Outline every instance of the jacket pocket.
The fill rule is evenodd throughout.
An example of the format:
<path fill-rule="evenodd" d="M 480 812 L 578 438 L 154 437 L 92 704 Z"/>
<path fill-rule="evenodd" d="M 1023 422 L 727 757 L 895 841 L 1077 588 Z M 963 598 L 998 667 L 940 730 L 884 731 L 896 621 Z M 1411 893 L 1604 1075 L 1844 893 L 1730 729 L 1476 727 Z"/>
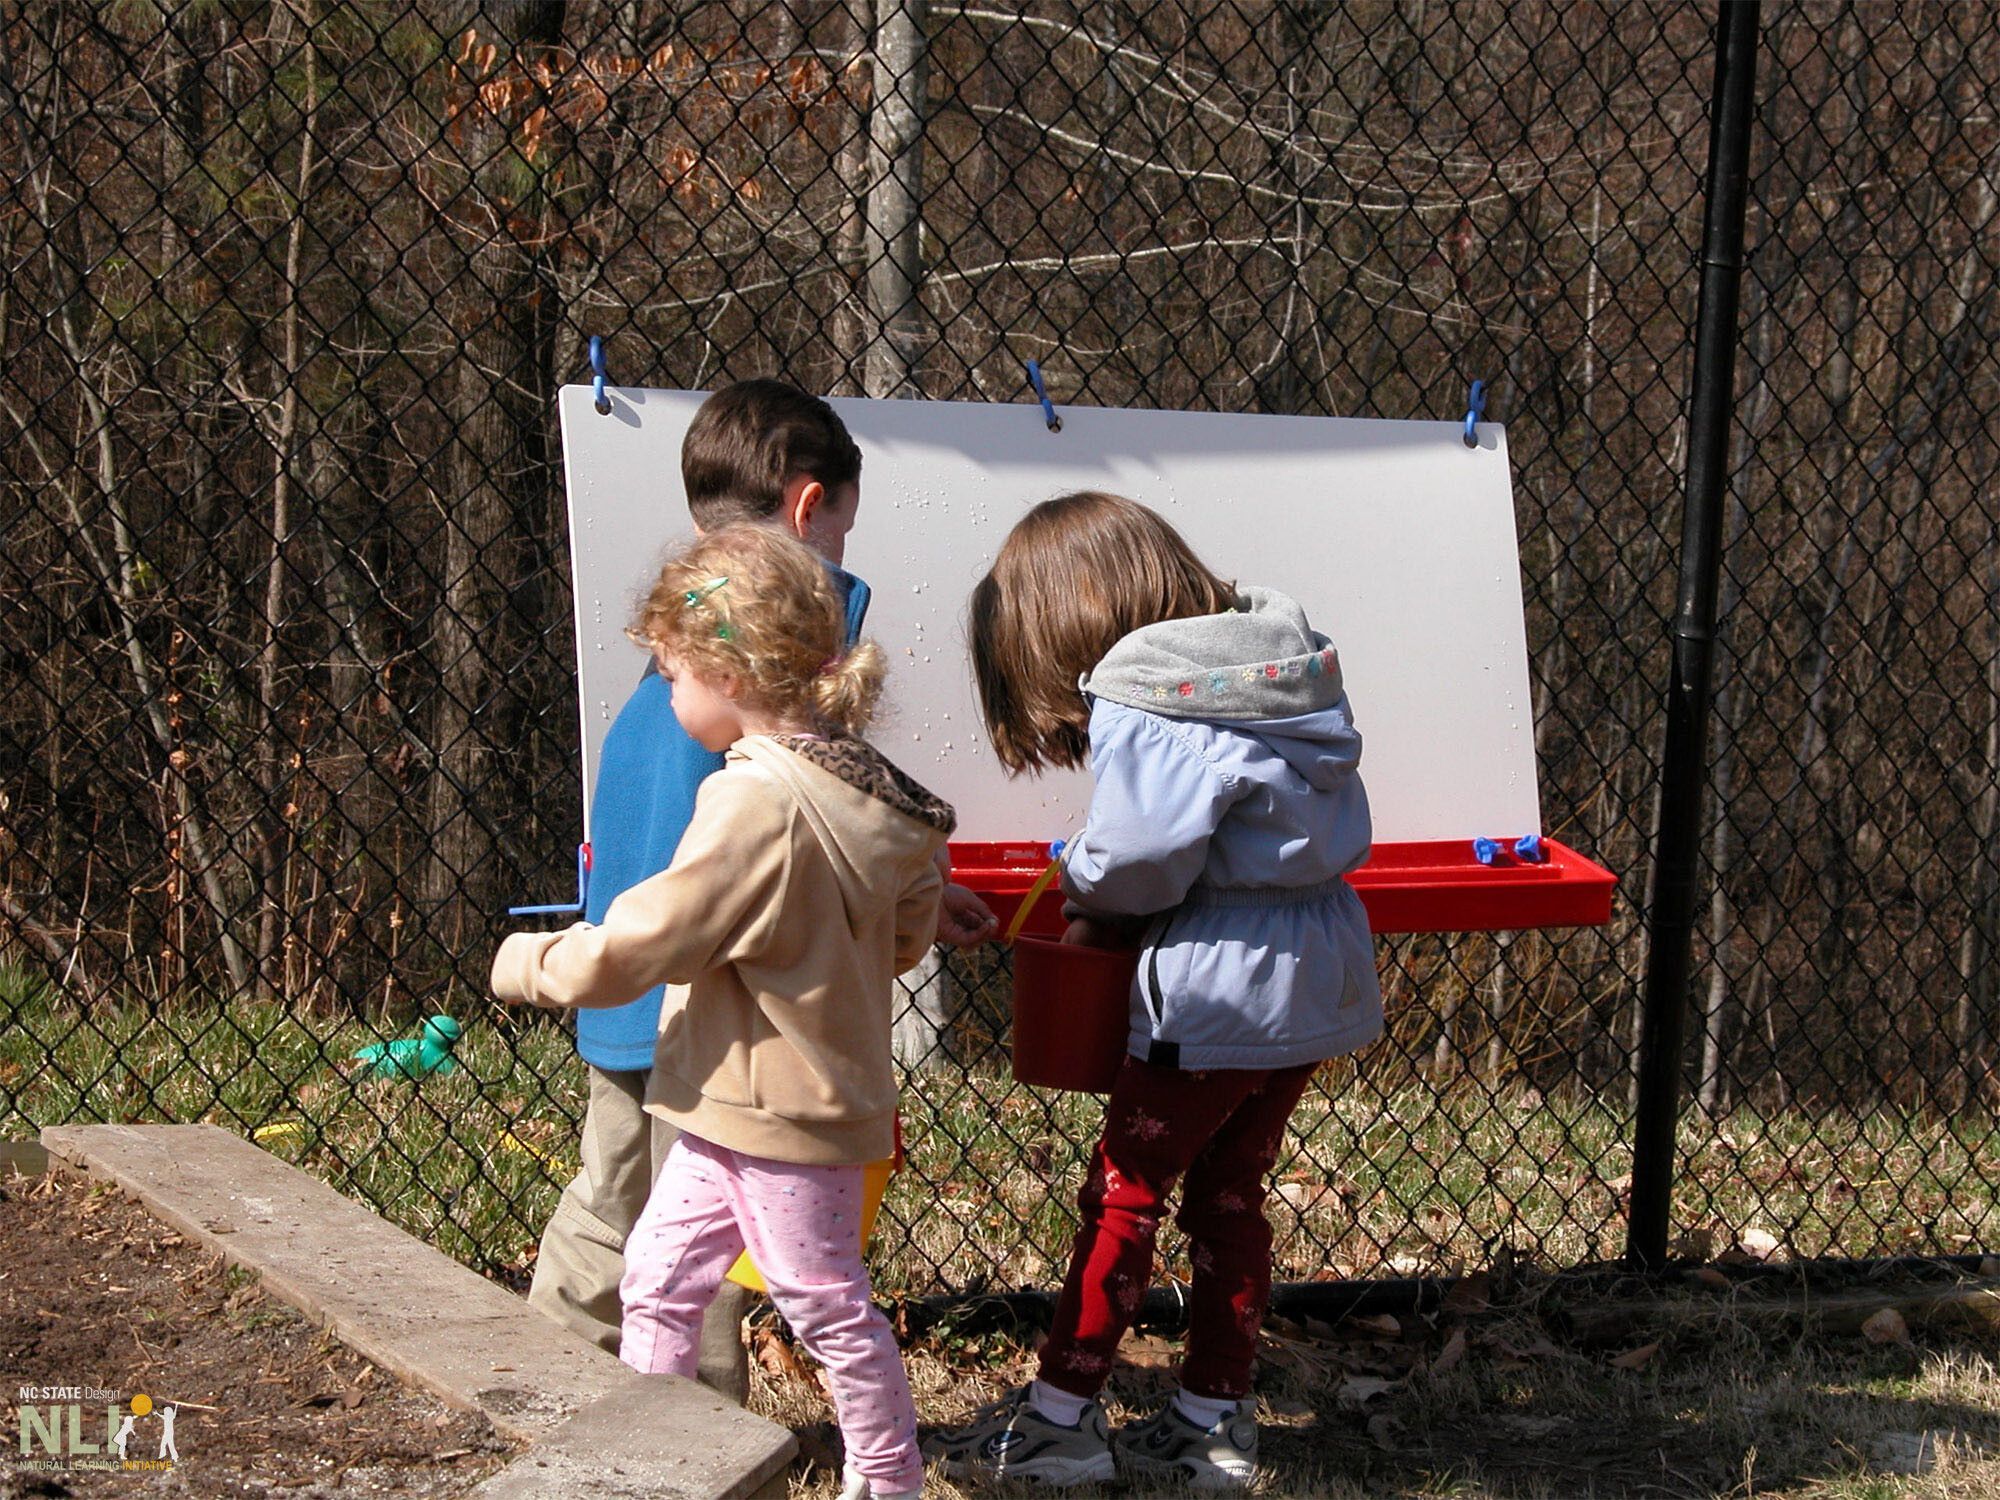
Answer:
<path fill-rule="evenodd" d="M 1151 1035 L 1159 1037 L 1164 1023 L 1164 1003 L 1158 969 L 1158 948 L 1148 949 L 1146 961 L 1143 966 L 1140 987 L 1141 997 L 1146 1009 L 1150 1023 Z"/>
<path fill-rule="evenodd" d="M 1136 978 L 1136 984 L 1150 1035 L 1159 1039 L 1165 1026 L 1167 1009 L 1166 992 L 1161 980 L 1159 954 L 1171 920 L 1172 912 L 1158 914 L 1150 921 L 1141 939 L 1142 957 Z"/>

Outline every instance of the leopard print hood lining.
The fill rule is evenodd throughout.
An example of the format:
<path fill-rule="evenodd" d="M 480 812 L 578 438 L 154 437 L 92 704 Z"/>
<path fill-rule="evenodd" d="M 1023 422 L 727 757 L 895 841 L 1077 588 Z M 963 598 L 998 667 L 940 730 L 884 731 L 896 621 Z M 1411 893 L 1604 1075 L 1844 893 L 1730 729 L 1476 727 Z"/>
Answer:
<path fill-rule="evenodd" d="M 771 736 L 773 742 L 853 787 L 948 836 L 957 825 L 954 809 L 921 785 L 865 740 L 847 735 L 824 737 L 809 735 L 783 734 Z"/>

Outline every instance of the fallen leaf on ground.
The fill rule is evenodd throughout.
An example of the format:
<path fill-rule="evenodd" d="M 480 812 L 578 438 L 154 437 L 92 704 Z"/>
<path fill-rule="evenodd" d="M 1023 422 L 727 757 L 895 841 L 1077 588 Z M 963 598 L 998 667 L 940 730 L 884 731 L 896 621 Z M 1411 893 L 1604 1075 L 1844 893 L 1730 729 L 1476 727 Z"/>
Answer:
<path fill-rule="evenodd" d="M 1141 1369 L 1163 1369 L 1171 1367 L 1176 1361 L 1176 1347 L 1168 1340 L 1148 1335 L 1130 1334 L 1118 1345 L 1117 1356 L 1119 1362 Z"/>
<path fill-rule="evenodd" d="M 1490 1303 L 1491 1279 L 1489 1274 L 1482 1271 L 1467 1276 L 1456 1282 L 1444 1299 L 1443 1308 L 1447 1313 L 1469 1314 L 1484 1310 Z"/>
<path fill-rule="evenodd" d="M 1339 1206 L 1341 1196 L 1334 1187 L 1321 1183 L 1283 1182 L 1275 1189 L 1275 1196 L 1302 1214 L 1317 1208 Z"/>
<path fill-rule="evenodd" d="M 1538 1334 L 1525 1344 L 1517 1344 L 1505 1338 L 1493 1339 L 1494 1346 L 1508 1356 L 1520 1360 L 1557 1356 L 1562 1355 L 1565 1351 L 1542 1334 Z"/>
<path fill-rule="evenodd" d="M 1909 1329 L 1903 1316 L 1896 1308 L 1884 1308 L 1869 1317 L 1861 1326 L 1861 1332 L 1869 1342 L 1877 1344 L 1906 1344 L 1911 1341 Z"/>
<path fill-rule="evenodd" d="M 1337 1404 L 1350 1409 L 1358 1409 L 1371 1400 L 1389 1394 L 1401 1385 L 1400 1381 L 1362 1375 L 1347 1375 L 1335 1392 Z"/>
<path fill-rule="evenodd" d="M 1779 1248 L 1779 1242 L 1775 1236 L 1764 1230 L 1752 1227 L 1744 1229 L 1737 1237 L 1738 1247 L 1747 1254 L 1760 1261 L 1768 1260 L 1774 1256 Z"/>
<path fill-rule="evenodd" d="M 1634 1371 L 1643 1369 L 1658 1354 L 1661 1345 L 1656 1341 L 1638 1347 L 1612 1359 L 1610 1363 L 1613 1368 Z"/>
<path fill-rule="evenodd" d="M 1368 1418 L 1367 1427 L 1370 1436 L 1378 1447 L 1386 1451 L 1395 1451 L 1400 1430 L 1397 1423 L 1385 1413 Z"/>
<path fill-rule="evenodd" d="M 1431 1364 L 1430 1371 L 1433 1376 L 1444 1375 L 1462 1361 L 1466 1351 L 1466 1336 L 1463 1327 L 1453 1329 L 1436 1359 Z"/>
<path fill-rule="evenodd" d="M 770 1329 L 758 1329 L 753 1338 L 756 1357 L 760 1366 L 775 1379 L 794 1379 L 811 1384 L 811 1377 L 803 1363 L 787 1343 Z"/>
<path fill-rule="evenodd" d="M 1711 1259 L 1714 1252 L 1714 1236 L 1712 1230 L 1705 1228 L 1695 1228 L 1676 1238 L 1668 1247 L 1668 1256 L 1678 1259 L 1699 1262 Z"/>
<path fill-rule="evenodd" d="M 1394 1339 L 1401 1336 L 1402 1328 L 1399 1320 L 1391 1314 L 1368 1316 L 1353 1316 L 1344 1321 L 1346 1326 L 1363 1336 Z"/>
<path fill-rule="evenodd" d="M 1693 1271 L 1693 1279 L 1701 1285 L 1717 1290 L 1727 1291 L 1733 1289 L 1734 1284 L 1726 1274 L 1712 1266 L 1703 1266 Z"/>

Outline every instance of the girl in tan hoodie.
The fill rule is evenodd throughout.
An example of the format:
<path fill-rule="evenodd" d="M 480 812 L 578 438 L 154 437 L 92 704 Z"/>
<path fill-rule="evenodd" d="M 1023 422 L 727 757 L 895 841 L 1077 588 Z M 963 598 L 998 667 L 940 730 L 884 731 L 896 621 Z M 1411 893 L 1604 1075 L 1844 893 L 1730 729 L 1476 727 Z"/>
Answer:
<path fill-rule="evenodd" d="M 704 536 L 666 564 L 634 628 L 674 684 L 673 709 L 690 736 L 728 758 L 702 786 L 693 818 L 669 868 L 617 897 L 600 925 L 507 937 L 495 958 L 491 985 L 502 1000 L 565 1008 L 621 1005 L 662 981 L 670 985 L 645 1106 L 681 1130 L 626 1247 L 620 1358 L 641 1371 L 695 1376 L 701 1314 L 736 1255 L 747 1248 L 790 1326 L 827 1370 L 845 1443 L 849 1500 L 915 1495 L 923 1483 L 914 1408 L 890 1327 L 874 1306 L 859 1241 L 863 1164 L 893 1154 L 896 1093 L 890 1043 L 893 977 L 914 965 L 932 942 L 943 881 L 937 857 L 953 824 L 953 812 L 858 737 L 878 696 L 885 668 L 872 642 L 845 650 L 844 614 L 822 566 L 801 544 L 770 527 L 730 526 Z"/>

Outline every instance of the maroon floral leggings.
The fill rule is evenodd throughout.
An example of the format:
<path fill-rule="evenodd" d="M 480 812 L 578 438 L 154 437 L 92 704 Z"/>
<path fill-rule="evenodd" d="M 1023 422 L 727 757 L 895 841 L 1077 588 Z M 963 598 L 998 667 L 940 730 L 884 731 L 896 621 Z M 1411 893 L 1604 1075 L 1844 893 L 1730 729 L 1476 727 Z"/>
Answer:
<path fill-rule="evenodd" d="M 1271 1231 L 1263 1212 L 1267 1176 L 1278 1154 L 1285 1127 L 1316 1066 L 1310 1063 L 1276 1070 L 1188 1071 L 1149 1064 L 1127 1056 L 1113 1088 L 1092 1166 L 1079 1198 L 1082 1221 L 1049 1339 L 1040 1355 L 1039 1377 L 1058 1389 L 1089 1398 L 1100 1389 L 1151 1278 L 1157 1232 L 1176 1179 L 1186 1177 L 1177 1223 L 1189 1238 L 1192 1267 L 1190 1324 L 1181 1384 L 1193 1394 L 1231 1400 L 1249 1394 L 1256 1339 L 1267 1305 L 1271 1279 Z"/>

